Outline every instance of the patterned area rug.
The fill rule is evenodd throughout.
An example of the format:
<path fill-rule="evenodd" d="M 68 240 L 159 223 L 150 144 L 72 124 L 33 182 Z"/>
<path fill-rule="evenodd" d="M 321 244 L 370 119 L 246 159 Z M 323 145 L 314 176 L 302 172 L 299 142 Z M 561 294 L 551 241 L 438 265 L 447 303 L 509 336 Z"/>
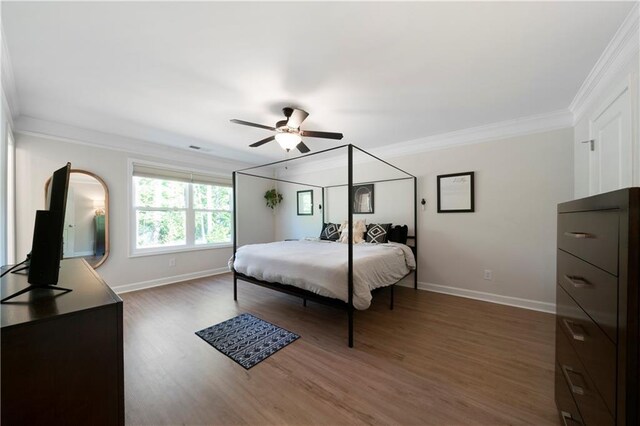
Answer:
<path fill-rule="evenodd" d="M 246 313 L 199 331 L 196 334 L 219 351 L 234 360 L 247 370 L 299 338 L 300 336 Z"/>

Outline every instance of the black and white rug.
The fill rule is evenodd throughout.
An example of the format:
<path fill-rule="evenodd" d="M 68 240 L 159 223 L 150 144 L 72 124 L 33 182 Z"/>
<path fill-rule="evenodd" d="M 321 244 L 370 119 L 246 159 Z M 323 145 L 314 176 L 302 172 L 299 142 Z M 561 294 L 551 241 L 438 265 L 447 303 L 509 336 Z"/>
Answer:
<path fill-rule="evenodd" d="M 249 314 L 245 313 L 223 322 L 196 332 L 196 334 L 212 346 L 247 369 L 252 367 L 299 338 L 300 336 Z"/>

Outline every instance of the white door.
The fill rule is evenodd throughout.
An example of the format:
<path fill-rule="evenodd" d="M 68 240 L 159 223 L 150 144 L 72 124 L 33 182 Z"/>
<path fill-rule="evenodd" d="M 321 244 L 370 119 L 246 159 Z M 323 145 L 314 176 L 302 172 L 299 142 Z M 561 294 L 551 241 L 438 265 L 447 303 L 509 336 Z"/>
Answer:
<path fill-rule="evenodd" d="M 75 196 L 73 188 L 71 185 L 68 189 L 67 201 L 65 214 L 63 238 L 63 258 L 74 257 L 75 229 Z"/>
<path fill-rule="evenodd" d="M 632 186 L 632 166 L 633 162 L 632 151 L 631 106 L 629 90 L 625 89 L 616 99 L 607 106 L 602 111 L 591 123 L 591 137 L 593 141 L 593 148 L 590 154 L 590 176 L 589 180 L 590 195 L 598 194 Z"/>

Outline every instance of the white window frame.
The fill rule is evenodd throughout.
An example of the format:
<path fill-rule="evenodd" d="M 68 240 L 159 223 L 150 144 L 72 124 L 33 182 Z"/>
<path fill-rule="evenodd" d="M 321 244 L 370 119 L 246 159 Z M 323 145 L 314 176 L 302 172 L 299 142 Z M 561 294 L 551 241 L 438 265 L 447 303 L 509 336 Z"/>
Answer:
<path fill-rule="evenodd" d="M 186 198 L 186 208 L 169 208 L 155 207 L 143 208 L 147 211 L 185 211 L 186 217 L 186 244 L 161 247 L 143 248 L 138 248 L 136 243 L 137 239 L 137 232 L 136 213 L 139 209 L 135 204 L 135 190 L 133 182 L 134 174 L 134 164 L 147 165 L 155 168 L 191 173 L 197 173 L 231 181 L 229 176 L 196 169 L 186 168 L 165 164 L 130 158 L 128 162 L 128 171 L 127 180 L 128 184 L 129 224 L 128 230 L 129 248 L 129 257 L 137 257 L 194 251 L 228 248 L 233 247 L 233 225 L 235 218 L 232 205 L 230 207 L 232 228 L 230 242 L 206 244 L 195 244 L 195 211 L 216 212 L 217 210 L 196 209 L 193 205 L 193 186 L 189 183 Z M 232 183 L 218 185 L 232 187 Z M 223 213 L 228 210 L 219 210 Z"/>

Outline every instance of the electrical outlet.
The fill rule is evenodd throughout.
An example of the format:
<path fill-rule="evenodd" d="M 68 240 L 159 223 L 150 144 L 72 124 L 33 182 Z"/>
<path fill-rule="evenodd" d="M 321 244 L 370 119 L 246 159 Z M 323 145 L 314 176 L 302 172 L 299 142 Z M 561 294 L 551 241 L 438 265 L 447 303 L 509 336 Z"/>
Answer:
<path fill-rule="evenodd" d="M 175 267 L 176 263 L 176 262 L 175 258 L 170 258 L 169 261 L 169 266 L 171 267 Z"/>
<path fill-rule="evenodd" d="M 492 270 L 486 269 L 484 271 L 484 280 L 493 280 L 493 277 Z"/>

